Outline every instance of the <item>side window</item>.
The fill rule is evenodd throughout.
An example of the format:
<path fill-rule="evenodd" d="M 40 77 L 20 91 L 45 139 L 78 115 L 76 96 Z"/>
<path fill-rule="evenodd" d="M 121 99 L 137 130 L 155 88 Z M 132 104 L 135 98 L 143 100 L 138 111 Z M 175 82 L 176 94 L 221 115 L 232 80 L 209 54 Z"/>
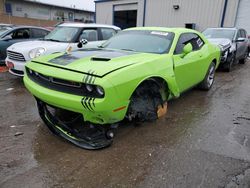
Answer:
<path fill-rule="evenodd" d="M 46 36 L 46 35 L 50 32 L 45 30 L 39 29 L 32 29 L 32 38 L 42 38 Z"/>
<path fill-rule="evenodd" d="M 242 38 L 246 38 L 246 34 L 244 30 L 241 30 L 241 36 Z"/>
<path fill-rule="evenodd" d="M 91 41 L 98 41 L 98 34 L 97 29 L 84 29 L 80 35 L 80 40 L 82 39 L 86 39 L 90 42 Z"/>
<path fill-rule="evenodd" d="M 114 29 L 108 28 L 101 28 L 102 39 L 105 40 L 107 40 L 116 34 L 116 31 Z"/>
<path fill-rule="evenodd" d="M 237 34 L 236 39 L 240 38 L 241 36 L 240 30 L 238 30 Z"/>
<path fill-rule="evenodd" d="M 204 42 L 197 34 L 191 33 L 184 33 L 186 34 L 182 34 L 179 39 L 175 50 L 175 54 L 181 54 L 183 51 L 184 46 L 189 43 L 191 43 L 192 47 L 193 47 L 193 51 L 195 51 L 201 49 L 204 44 Z"/>
<path fill-rule="evenodd" d="M 17 29 L 17 30 L 13 32 L 12 37 L 12 39 L 26 39 L 30 38 L 30 30 L 28 29 Z"/>

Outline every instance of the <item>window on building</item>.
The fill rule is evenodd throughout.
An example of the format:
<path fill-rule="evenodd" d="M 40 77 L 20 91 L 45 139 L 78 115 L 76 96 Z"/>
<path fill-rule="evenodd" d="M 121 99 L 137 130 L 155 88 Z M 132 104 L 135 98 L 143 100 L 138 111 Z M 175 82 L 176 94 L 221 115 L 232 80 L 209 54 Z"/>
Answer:
<path fill-rule="evenodd" d="M 74 13 L 73 12 L 69 12 L 68 15 L 68 19 L 69 21 L 73 21 L 74 19 Z"/>
<path fill-rule="evenodd" d="M 62 11 L 57 11 L 55 15 L 55 17 L 56 15 L 58 20 L 62 19 L 64 22 L 65 17 L 64 16 L 64 12 Z"/>
<path fill-rule="evenodd" d="M 11 14 L 12 14 L 12 8 L 11 3 L 5 3 L 5 9 L 6 13 Z"/>
<path fill-rule="evenodd" d="M 21 12 L 22 12 L 22 7 L 16 7 L 16 11 Z"/>
<path fill-rule="evenodd" d="M 114 29 L 108 28 L 101 28 L 102 39 L 105 40 L 107 40 L 116 34 L 116 31 Z"/>

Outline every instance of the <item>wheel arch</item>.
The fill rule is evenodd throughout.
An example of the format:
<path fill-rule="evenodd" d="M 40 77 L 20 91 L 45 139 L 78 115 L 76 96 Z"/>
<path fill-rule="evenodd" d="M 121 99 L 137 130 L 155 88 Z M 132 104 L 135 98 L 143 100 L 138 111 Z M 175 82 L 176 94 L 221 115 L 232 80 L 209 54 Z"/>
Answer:
<path fill-rule="evenodd" d="M 216 65 L 216 68 L 218 68 L 220 61 L 215 58 L 210 62 L 212 63 L 213 61 Z M 210 67 L 210 64 L 209 65 Z"/>
<path fill-rule="evenodd" d="M 135 89 L 132 93 L 130 97 L 131 100 L 131 98 L 138 88 L 142 86 L 144 84 L 148 82 L 149 84 L 150 82 L 156 84 L 157 87 L 159 87 L 159 90 L 163 100 L 168 100 L 171 93 L 172 93 L 169 86 L 170 82 L 169 84 L 165 79 L 160 76 L 152 76 L 148 77 L 140 81 L 135 88 Z"/>

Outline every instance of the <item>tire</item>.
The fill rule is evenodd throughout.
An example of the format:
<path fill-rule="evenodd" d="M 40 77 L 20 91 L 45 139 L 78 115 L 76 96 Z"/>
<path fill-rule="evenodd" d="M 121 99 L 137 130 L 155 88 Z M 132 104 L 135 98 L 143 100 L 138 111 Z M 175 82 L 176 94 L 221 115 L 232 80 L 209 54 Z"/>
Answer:
<path fill-rule="evenodd" d="M 231 72 L 232 68 L 232 66 L 235 62 L 235 56 L 236 55 L 232 54 L 229 61 L 227 62 L 226 63 L 223 68 L 224 71 L 227 72 Z"/>
<path fill-rule="evenodd" d="M 245 64 L 249 53 L 248 49 L 246 52 L 247 53 L 245 53 L 243 58 L 239 60 L 240 65 L 241 64 Z"/>
<path fill-rule="evenodd" d="M 153 121 L 159 118 L 157 113 L 158 107 L 159 105 L 163 105 L 163 101 L 160 94 L 159 90 L 159 86 L 151 82 L 147 82 L 149 83 L 145 83 L 138 87 L 131 98 L 131 100 L 128 112 L 128 116 L 129 116 L 138 121 L 142 122 L 149 121 Z"/>
<path fill-rule="evenodd" d="M 214 82 L 215 74 L 216 65 L 215 62 L 212 62 L 208 69 L 207 73 L 203 81 L 200 83 L 199 88 L 203 90 L 208 90 L 206 91 L 210 90 L 210 89 L 212 86 Z"/>

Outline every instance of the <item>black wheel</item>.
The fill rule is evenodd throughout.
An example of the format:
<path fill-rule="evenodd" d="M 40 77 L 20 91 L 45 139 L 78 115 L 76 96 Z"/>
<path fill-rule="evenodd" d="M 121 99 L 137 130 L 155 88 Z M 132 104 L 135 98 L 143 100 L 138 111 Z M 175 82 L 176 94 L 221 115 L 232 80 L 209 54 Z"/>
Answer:
<path fill-rule="evenodd" d="M 159 105 L 163 105 L 163 101 L 160 94 L 159 89 L 161 88 L 152 82 L 146 82 L 137 88 L 132 97 L 131 100 L 127 116 L 131 119 L 135 119 L 142 122 L 147 121 L 153 121 L 157 119 L 158 119 L 158 113 L 157 113 Z"/>
<path fill-rule="evenodd" d="M 230 72 L 232 68 L 232 66 L 235 62 L 235 56 L 233 53 L 228 59 L 223 68 L 225 69 L 222 69 L 226 72 Z"/>
<path fill-rule="evenodd" d="M 210 65 L 208 70 L 206 76 L 202 82 L 200 83 L 199 88 L 203 90 L 209 90 L 212 86 L 214 82 L 215 74 L 215 70 L 216 66 L 215 62 L 212 62 L 211 65 Z"/>
<path fill-rule="evenodd" d="M 245 53 L 243 58 L 239 60 L 240 65 L 241 64 L 245 64 L 246 60 L 247 62 L 247 56 L 248 58 L 249 51 L 247 49 L 246 53 Z"/>
<path fill-rule="evenodd" d="M 109 139 L 113 139 L 115 135 L 114 131 L 110 129 L 108 130 L 107 130 L 105 134 L 106 134 L 106 138 Z"/>

